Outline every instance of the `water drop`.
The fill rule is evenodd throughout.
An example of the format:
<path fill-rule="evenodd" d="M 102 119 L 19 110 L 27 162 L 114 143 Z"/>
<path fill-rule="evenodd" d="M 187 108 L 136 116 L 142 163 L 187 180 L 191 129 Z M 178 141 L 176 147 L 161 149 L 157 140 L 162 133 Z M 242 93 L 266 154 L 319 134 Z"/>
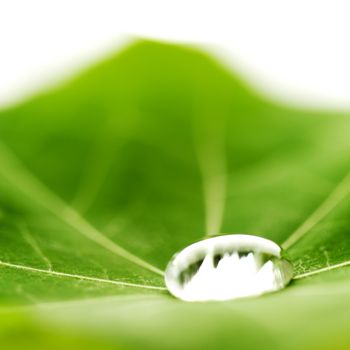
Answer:
<path fill-rule="evenodd" d="M 277 244 L 270 240 L 256 236 L 239 234 L 230 234 L 206 239 L 190 245 L 175 255 L 168 264 L 165 275 L 165 282 L 170 293 L 180 299 L 187 301 L 199 301 L 228 300 L 245 297 L 256 296 L 282 289 L 289 283 L 293 276 L 293 269 L 291 264 L 284 256 L 282 249 Z"/>

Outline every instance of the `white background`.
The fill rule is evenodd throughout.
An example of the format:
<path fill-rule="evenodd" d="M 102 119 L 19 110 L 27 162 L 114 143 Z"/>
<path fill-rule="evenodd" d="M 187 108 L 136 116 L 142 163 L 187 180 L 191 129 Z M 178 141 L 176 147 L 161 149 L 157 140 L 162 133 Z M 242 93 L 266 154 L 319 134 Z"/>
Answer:
<path fill-rule="evenodd" d="M 180 1 L 155 1 L 59 0 L 34 1 L 0 0 L 0 105 L 11 104 L 33 93 L 37 90 L 64 78 L 83 66 L 126 43 L 130 35 L 200 44 L 237 70 L 258 89 L 273 98 L 291 103 L 342 109 L 350 107 L 350 1 L 266 0 L 219 1 Z"/>

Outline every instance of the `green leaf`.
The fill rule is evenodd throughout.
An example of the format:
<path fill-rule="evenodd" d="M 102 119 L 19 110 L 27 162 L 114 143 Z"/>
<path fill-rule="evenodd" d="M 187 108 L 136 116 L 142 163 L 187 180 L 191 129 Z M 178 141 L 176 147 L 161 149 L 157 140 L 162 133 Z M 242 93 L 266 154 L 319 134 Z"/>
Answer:
<path fill-rule="evenodd" d="M 347 329 L 350 301 L 348 297 L 350 270 L 345 267 L 350 262 L 350 178 L 349 174 L 350 130 L 350 114 L 303 110 L 278 105 L 264 99 L 208 56 L 191 48 L 145 41 L 139 41 L 73 79 L 24 103 L 0 112 L 0 308 L 1 340 L 9 348 L 30 346 L 34 349 L 58 347 L 106 348 L 179 349 L 227 348 L 250 349 L 348 349 L 350 342 Z M 162 273 L 172 255 L 185 246 L 204 237 L 223 232 L 253 234 L 269 238 L 285 246 L 296 271 L 296 280 L 283 291 L 258 298 L 221 303 L 185 303 L 174 299 L 165 291 Z"/>

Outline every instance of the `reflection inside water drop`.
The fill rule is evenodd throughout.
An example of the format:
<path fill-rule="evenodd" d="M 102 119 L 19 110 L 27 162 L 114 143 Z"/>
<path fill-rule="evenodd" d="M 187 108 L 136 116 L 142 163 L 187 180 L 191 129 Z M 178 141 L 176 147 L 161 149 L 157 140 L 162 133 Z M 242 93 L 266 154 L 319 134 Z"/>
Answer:
<path fill-rule="evenodd" d="M 193 244 L 187 247 L 174 256 L 168 265 L 165 275 L 166 286 L 173 295 L 185 301 L 196 301 L 227 300 L 244 297 L 255 296 L 282 289 L 289 283 L 293 276 L 292 264 L 283 257 L 282 249 L 276 244 L 270 240 L 255 236 L 239 234 L 230 234 L 206 239 Z"/>

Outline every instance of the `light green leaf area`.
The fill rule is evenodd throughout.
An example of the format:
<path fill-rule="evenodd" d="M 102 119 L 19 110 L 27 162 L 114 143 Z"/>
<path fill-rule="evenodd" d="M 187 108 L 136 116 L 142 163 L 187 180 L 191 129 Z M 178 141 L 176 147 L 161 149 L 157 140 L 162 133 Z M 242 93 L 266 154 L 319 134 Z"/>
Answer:
<path fill-rule="evenodd" d="M 31 348 L 210 349 L 348 349 L 350 345 L 348 330 L 350 306 L 350 269 L 346 267 L 350 257 L 350 177 L 346 177 L 350 169 L 350 114 L 303 110 L 278 105 L 264 99 L 208 56 L 192 48 L 145 41 L 139 41 L 74 78 L 17 106 L 0 112 L 0 337 L 6 348 Z M 162 273 L 172 255 L 185 246 L 204 237 L 219 233 L 247 233 L 269 238 L 283 245 L 295 267 L 296 280 L 285 290 L 258 298 L 214 303 L 187 303 L 176 300 L 165 291 Z"/>

